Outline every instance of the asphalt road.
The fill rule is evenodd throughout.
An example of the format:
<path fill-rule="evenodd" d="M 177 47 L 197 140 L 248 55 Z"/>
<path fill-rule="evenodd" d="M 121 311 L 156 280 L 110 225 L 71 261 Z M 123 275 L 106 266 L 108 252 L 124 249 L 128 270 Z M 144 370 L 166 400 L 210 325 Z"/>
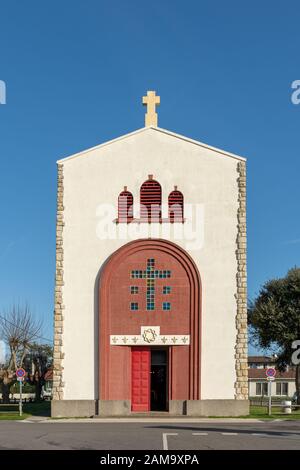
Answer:
<path fill-rule="evenodd" d="M 133 423 L 61 422 L 29 422 L 0 421 L 0 450 L 8 449 L 53 450 L 65 449 L 80 450 L 86 449 L 109 450 L 134 450 L 138 449 L 147 450 L 215 450 L 233 450 L 300 449 L 300 422 L 291 421 L 256 423 L 195 423 L 183 422 L 177 423 L 145 422 Z"/>

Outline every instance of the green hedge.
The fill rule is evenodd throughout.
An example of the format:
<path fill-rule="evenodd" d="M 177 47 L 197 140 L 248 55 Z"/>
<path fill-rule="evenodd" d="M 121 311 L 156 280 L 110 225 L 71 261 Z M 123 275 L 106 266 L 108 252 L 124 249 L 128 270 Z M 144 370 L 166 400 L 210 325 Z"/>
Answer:
<path fill-rule="evenodd" d="M 35 393 L 35 386 L 25 382 L 24 384 L 23 382 L 22 391 L 24 393 Z M 16 382 L 11 385 L 10 390 L 11 393 L 19 393 L 20 388 L 19 386 L 19 382 L 16 381 Z"/>

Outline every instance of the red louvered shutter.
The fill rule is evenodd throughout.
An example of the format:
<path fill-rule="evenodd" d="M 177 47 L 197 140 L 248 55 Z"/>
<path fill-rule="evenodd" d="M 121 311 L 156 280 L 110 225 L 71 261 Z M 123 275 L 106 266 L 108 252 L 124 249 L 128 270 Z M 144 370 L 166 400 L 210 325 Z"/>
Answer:
<path fill-rule="evenodd" d="M 123 191 L 119 194 L 118 201 L 118 222 L 122 222 L 125 223 L 129 222 L 133 220 L 133 194 L 128 191 L 126 186 L 125 186 Z"/>
<path fill-rule="evenodd" d="M 172 222 L 176 221 L 181 222 L 183 221 L 184 217 L 184 201 L 183 194 L 179 191 L 177 190 L 177 186 L 175 186 L 173 191 L 169 194 L 168 200 L 169 216 L 169 220 Z"/>
<path fill-rule="evenodd" d="M 149 174 L 149 179 L 142 184 L 140 191 L 140 202 L 141 206 L 140 211 L 140 217 L 142 220 L 155 221 L 161 221 L 161 202 L 162 198 L 161 193 L 161 186 L 157 181 L 153 180 L 153 176 Z"/>

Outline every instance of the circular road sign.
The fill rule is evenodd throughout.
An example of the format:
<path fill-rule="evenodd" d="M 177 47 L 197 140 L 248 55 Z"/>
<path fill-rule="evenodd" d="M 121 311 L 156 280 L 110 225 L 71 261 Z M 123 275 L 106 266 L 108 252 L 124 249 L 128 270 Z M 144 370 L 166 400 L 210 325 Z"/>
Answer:
<path fill-rule="evenodd" d="M 25 370 L 22 368 L 20 368 L 16 370 L 16 374 L 18 378 L 23 378 L 25 375 Z"/>
<path fill-rule="evenodd" d="M 272 367 L 271 367 L 267 369 L 266 370 L 266 376 L 269 377 L 275 377 L 276 373 L 276 369 Z"/>

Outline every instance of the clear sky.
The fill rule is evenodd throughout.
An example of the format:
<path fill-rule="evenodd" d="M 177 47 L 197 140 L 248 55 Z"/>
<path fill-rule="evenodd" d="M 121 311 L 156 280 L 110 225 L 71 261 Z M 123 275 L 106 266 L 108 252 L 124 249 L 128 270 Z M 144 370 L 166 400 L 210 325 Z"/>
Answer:
<path fill-rule="evenodd" d="M 0 311 L 17 301 L 28 301 L 36 314 L 44 318 L 44 336 L 52 338 L 52 325 L 55 249 L 56 160 L 144 126 L 144 110 L 140 99 L 147 89 L 155 89 L 161 97 L 159 112 L 159 126 L 248 158 L 248 258 L 249 298 L 253 297 L 263 282 L 270 278 L 284 275 L 289 268 L 300 264 L 299 178 L 300 106 L 291 103 L 291 83 L 300 78 L 299 55 L 299 2 L 264 1 L 160 0 L 150 2 L 143 0 L 72 0 L 44 2 L 34 0 L 27 2 L 2 2 L 0 9 L 0 80 L 5 81 L 7 89 L 6 104 L 0 105 L 1 211 L 0 252 Z"/>

